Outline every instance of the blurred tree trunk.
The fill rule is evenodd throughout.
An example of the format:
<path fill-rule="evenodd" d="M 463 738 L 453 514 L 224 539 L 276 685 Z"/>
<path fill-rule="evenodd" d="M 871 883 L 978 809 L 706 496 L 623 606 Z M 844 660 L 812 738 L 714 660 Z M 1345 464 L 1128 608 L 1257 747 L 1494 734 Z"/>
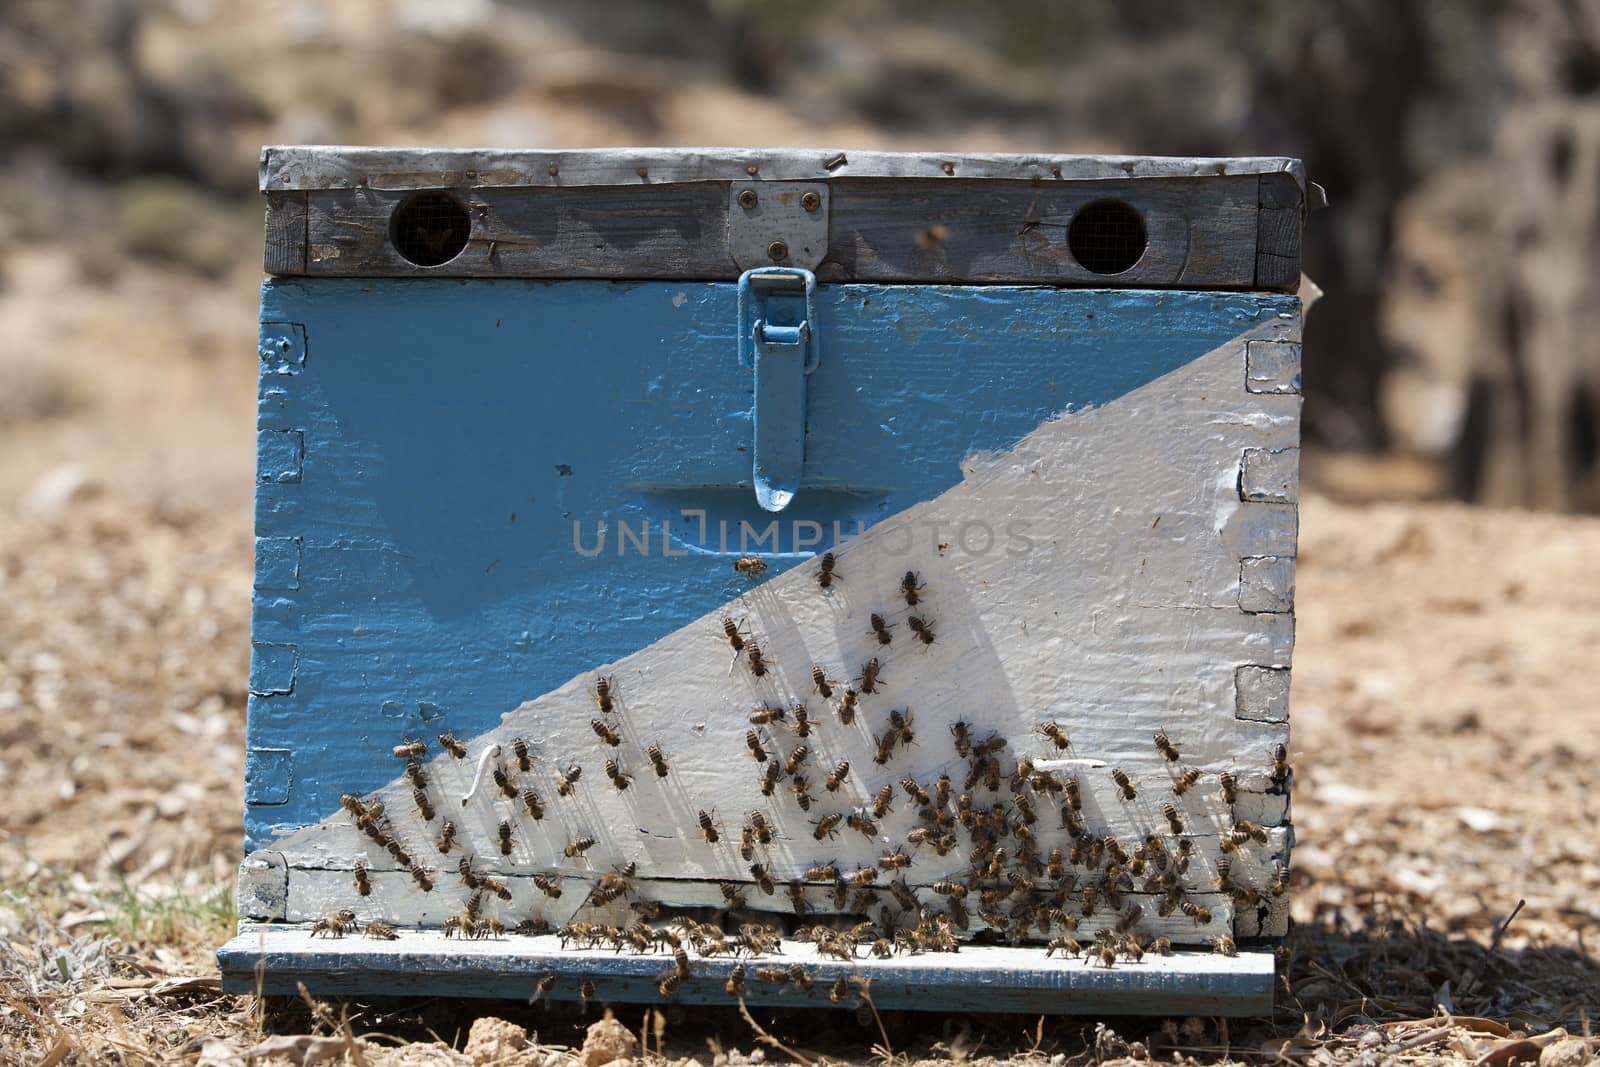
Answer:
<path fill-rule="evenodd" d="M 1524 0 L 1501 23 L 1502 53 L 1511 94 L 1500 121 L 1494 155 L 1496 201 L 1488 261 L 1482 264 L 1481 341 L 1470 378 L 1467 412 L 1454 459 L 1459 490 L 1486 503 L 1600 511 L 1600 0 Z"/>

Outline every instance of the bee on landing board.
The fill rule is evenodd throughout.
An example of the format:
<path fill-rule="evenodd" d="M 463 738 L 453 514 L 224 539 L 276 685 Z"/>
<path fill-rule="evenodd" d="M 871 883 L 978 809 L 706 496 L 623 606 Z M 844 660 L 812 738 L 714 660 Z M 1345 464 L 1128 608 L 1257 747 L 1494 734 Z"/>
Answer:
<path fill-rule="evenodd" d="M 758 576 L 764 573 L 768 566 L 760 557 L 746 556 L 735 559 L 732 565 L 734 570 L 739 573 L 751 576 Z"/>
<path fill-rule="evenodd" d="M 842 576 L 836 572 L 836 560 L 834 552 L 830 551 L 825 553 L 820 557 L 817 575 L 817 581 L 820 587 L 826 589 L 831 587 L 832 582 L 837 580 L 842 581 Z"/>
<path fill-rule="evenodd" d="M 408 740 L 393 747 L 393 754 L 396 758 L 407 759 L 419 759 L 425 756 L 427 751 L 425 743 L 420 740 Z"/>
<path fill-rule="evenodd" d="M 466 745 L 456 738 L 452 732 L 438 734 L 438 740 L 441 746 L 455 759 L 465 759 L 468 753 Z"/>
<path fill-rule="evenodd" d="M 1154 743 L 1156 748 L 1165 759 L 1170 762 L 1177 762 L 1180 758 L 1180 753 L 1177 747 L 1170 739 L 1164 730 L 1157 731 L 1154 735 Z"/>
<path fill-rule="evenodd" d="M 621 734 L 600 719 L 592 719 L 591 728 L 598 738 L 607 746 L 616 747 L 621 744 Z"/>
<path fill-rule="evenodd" d="M 654 742 L 647 749 L 647 756 L 658 778 L 666 778 L 669 774 L 669 766 L 659 742 Z"/>
<path fill-rule="evenodd" d="M 870 615 L 870 630 L 875 636 L 879 644 L 886 646 L 892 643 L 891 629 L 881 614 L 874 613 Z"/>
<path fill-rule="evenodd" d="M 607 775 L 617 790 L 622 791 L 629 788 L 633 779 L 632 775 L 622 770 L 616 759 L 607 759 L 604 764 Z"/>
<path fill-rule="evenodd" d="M 858 684 L 859 691 L 864 694 L 873 694 L 878 692 L 878 683 L 881 679 L 881 669 L 879 661 L 876 657 L 863 664 L 861 671 L 861 678 Z"/>
<path fill-rule="evenodd" d="M 567 768 L 558 775 L 558 781 L 557 792 L 559 797 L 569 797 L 574 793 L 582 772 L 581 766 L 574 764 Z"/>
<path fill-rule="evenodd" d="M 824 670 L 820 665 L 815 665 L 812 671 L 812 677 L 814 684 L 814 690 L 826 700 L 833 697 L 833 690 Z"/>
<path fill-rule="evenodd" d="M 920 581 L 916 571 L 908 570 L 902 578 L 900 588 L 906 604 L 913 607 L 917 605 L 920 599 L 919 592 L 925 587 Z"/>
<path fill-rule="evenodd" d="M 1123 799 L 1130 801 L 1135 799 L 1137 795 L 1136 789 L 1127 774 L 1119 768 L 1112 768 L 1111 776 L 1118 787 Z"/>
<path fill-rule="evenodd" d="M 852 689 L 846 689 L 841 700 L 838 710 L 839 718 L 842 724 L 847 726 L 853 724 L 858 708 L 858 693 Z"/>
<path fill-rule="evenodd" d="M 736 655 L 744 650 L 745 644 L 743 633 L 731 618 L 724 617 L 723 622 L 723 629 L 726 639 Z"/>
<path fill-rule="evenodd" d="M 354 877 L 358 892 L 363 897 L 370 895 L 372 890 L 366 864 L 359 861 L 354 866 Z"/>
<path fill-rule="evenodd" d="M 907 625 L 920 640 L 926 645 L 931 645 L 935 640 L 935 633 L 930 624 L 920 617 L 912 615 L 907 618 Z"/>
<path fill-rule="evenodd" d="M 1058 751 L 1067 749 L 1070 743 L 1067 731 L 1054 721 L 1046 721 L 1039 724 L 1038 729 L 1041 734 L 1052 742 Z"/>
<path fill-rule="evenodd" d="M 702 808 L 698 813 L 698 823 L 704 837 L 708 844 L 716 844 L 720 839 L 720 834 L 717 826 L 711 815 Z"/>
<path fill-rule="evenodd" d="M 517 737 L 512 740 L 512 749 L 520 770 L 525 773 L 532 770 L 532 758 L 527 741 L 523 738 Z"/>
<path fill-rule="evenodd" d="M 769 671 L 760 647 L 753 641 L 747 643 L 747 658 L 752 674 L 756 677 L 764 677 Z"/>

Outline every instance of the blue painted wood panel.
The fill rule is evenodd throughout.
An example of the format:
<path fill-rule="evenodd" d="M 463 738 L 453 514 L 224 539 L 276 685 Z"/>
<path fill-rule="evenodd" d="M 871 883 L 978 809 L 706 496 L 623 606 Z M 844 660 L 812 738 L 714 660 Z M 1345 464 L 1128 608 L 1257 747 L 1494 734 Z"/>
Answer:
<path fill-rule="evenodd" d="M 913 286 L 823 286 L 817 294 L 822 363 L 807 379 L 806 457 L 799 496 L 781 515 L 760 510 L 751 487 L 753 376 L 737 355 L 734 284 L 329 279 L 269 282 L 262 295 L 263 334 L 303 340 L 303 358 L 262 360 L 256 534 L 267 543 L 256 591 L 249 748 L 266 754 L 246 789 L 247 847 L 268 847 L 273 829 L 298 827 L 327 815 L 342 791 L 371 789 L 397 770 L 387 748 L 403 736 L 481 732 L 507 710 L 578 673 L 635 651 L 750 587 L 729 560 L 752 547 L 780 569 L 958 482 L 966 455 L 1007 447 L 1059 412 L 1109 402 L 1272 318 L 1298 314 L 1294 298 L 1246 294 Z M 776 519 L 776 538 L 741 544 L 741 523 L 762 536 Z"/>

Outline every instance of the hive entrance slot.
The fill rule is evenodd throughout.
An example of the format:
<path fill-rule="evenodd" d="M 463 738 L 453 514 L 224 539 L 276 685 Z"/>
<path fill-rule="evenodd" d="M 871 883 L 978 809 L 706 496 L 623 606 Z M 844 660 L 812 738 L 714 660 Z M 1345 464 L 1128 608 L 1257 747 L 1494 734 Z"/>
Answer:
<path fill-rule="evenodd" d="M 1120 200 L 1102 199 L 1088 204 L 1076 213 L 1068 227 L 1068 245 L 1073 256 L 1082 267 L 1096 274 L 1111 275 L 1123 273 L 1137 264 L 1144 255 L 1149 240 L 1142 218 L 1132 206 Z"/>
<path fill-rule="evenodd" d="M 437 266 L 449 262 L 462 252 L 470 236 L 471 222 L 465 206 L 448 193 L 432 191 L 420 193 L 407 199 L 395 210 L 391 223 L 391 238 L 397 252 L 406 260 L 420 266 Z"/>

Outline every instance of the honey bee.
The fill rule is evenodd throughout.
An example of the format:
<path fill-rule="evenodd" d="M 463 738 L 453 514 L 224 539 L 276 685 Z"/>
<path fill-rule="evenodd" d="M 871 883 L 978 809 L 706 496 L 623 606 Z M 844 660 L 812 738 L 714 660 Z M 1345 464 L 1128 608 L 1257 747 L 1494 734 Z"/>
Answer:
<path fill-rule="evenodd" d="M 1197 768 L 1189 767 L 1184 769 L 1177 779 L 1173 783 L 1172 792 L 1178 796 L 1184 796 L 1199 780 L 1202 774 Z"/>
<path fill-rule="evenodd" d="M 920 806 L 927 807 L 933 803 L 929 795 L 912 776 L 906 776 L 900 780 L 901 789 L 914 801 Z"/>
<path fill-rule="evenodd" d="M 768 670 L 760 648 L 755 642 L 751 640 L 748 644 L 748 651 L 747 656 L 751 672 L 756 677 L 764 677 Z"/>
<path fill-rule="evenodd" d="M 803 992 L 808 990 L 814 985 L 814 980 L 811 974 L 805 968 L 798 964 L 793 964 L 787 970 L 787 977 L 790 983 Z"/>
<path fill-rule="evenodd" d="M 776 966 L 768 966 L 755 969 L 754 975 L 757 980 L 771 984 L 785 984 L 789 982 L 790 976 L 787 968 Z"/>
<path fill-rule="evenodd" d="M 605 770 L 613 785 L 620 791 L 628 789 L 633 779 L 632 775 L 623 771 L 616 759 L 606 759 L 605 764 Z"/>
<path fill-rule="evenodd" d="M 958 757 L 964 759 L 969 758 L 972 752 L 971 725 L 963 720 L 959 720 L 951 724 L 949 728 L 954 740 L 954 747 Z"/>
<path fill-rule="evenodd" d="M 816 576 L 819 586 L 825 589 L 830 588 L 833 581 L 842 580 L 842 576 L 838 575 L 835 570 L 836 562 L 835 554 L 831 551 L 823 554 L 819 560 L 819 568 Z"/>
<path fill-rule="evenodd" d="M 1037 814 L 1032 802 L 1026 795 L 1019 793 L 1014 796 L 1014 804 L 1025 825 L 1031 825 L 1037 822 Z"/>
<path fill-rule="evenodd" d="M 1288 779 L 1290 772 L 1290 766 L 1288 760 L 1288 751 L 1286 745 L 1280 743 L 1274 747 L 1271 757 L 1271 767 L 1270 780 L 1276 785 L 1281 785 Z"/>
<path fill-rule="evenodd" d="M 805 880 L 813 882 L 833 882 L 839 879 L 839 872 L 837 867 L 831 864 L 820 864 L 809 868 L 804 875 Z"/>
<path fill-rule="evenodd" d="M 849 983 L 846 977 L 841 976 L 834 981 L 830 987 L 829 994 L 829 1002 L 836 1004 L 842 1003 L 849 997 Z"/>
<path fill-rule="evenodd" d="M 1039 724 L 1038 729 L 1040 733 L 1052 742 L 1058 751 L 1063 750 L 1069 747 L 1069 738 L 1067 732 L 1057 723 L 1053 721 L 1046 721 Z"/>
<path fill-rule="evenodd" d="M 1116 926 L 1117 931 L 1125 933 L 1132 930 L 1137 926 L 1142 914 L 1142 907 L 1137 904 L 1132 904 L 1119 916 Z"/>
<path fill-rule="evenodd" d="M 546 972 L 536 978 L 533 996 L 529 1000 L 529 1004 L 533 1003 L 550 992 L 556 984 L 557 977 L 554 973 Z"/>
<path fill-rule="evenodd" d="M 498 839 L 499 849 L 502 855 L 509 856 L 514 848 L 512 824 L 507 820 L 501 820 L 498 826 Z"/>
<path fill-rule="evenodd" d="M 787 713 L 784 708 L 773 706 L 763 706 L 751 712 L 748 717 L 749 721 L 754 725 L 766 725 L 781 722 L 786 719 Z"/>
<path fill-rule="evenodd" d="M 416 788 L 424 790 L 427 786 L 427 780 L 420 760 L 414 759 L 408 759 L 405 766 L 405 774 Z"/>
<path fill-rule="evenodd" d="M 846 816 L 845 822 L 848 827 L 855 830 L 870 839 L 878 833 L 878 826 L 868 815 L 860 811 L 856 811 Z"/>
<path fill-rule="evenodd" d="M 814 839 L 818 841 L 837 836 L 837 827 L 844 817 L 841 813 L 833 813 L 822 816 L 814 825 Z"/>
<path fill-rule="evenodd" d="M 907 842 L 918 849 L 925 844 L 930 844 L 934 837 L 934 831 L 926 827 L 918 827 L 911 829 L 907 834 Z"/>
<path fill-rule="evenodd" d="M 746 965 L 742 963 L 736 963 L 730 971 L 724 985 L 725 991 L 732 996 L 743 996 L 746 988 Z"/>
<path fill-rule="evenodd" d="M 1212 916 L 1208 909 L 1191 901 L 1185 900 L 1179 904 L 1179 910 L 1193 921 L 1197 927 L 1209 924 L 1212 920 Z"/>
<path fill-rule="evenodd" d="M 930 887 L 933 892 L 943 896 L 960 899 L 966 897 L 969 891 L 967 886 L 960 881 L 947 879 L 934 882 Z"/>
<path fill-rule="evenodd" d="M 581 765 L 573 764 L 559 774 L 557 790 L 558 796 L 565 797 L 571 796 L 574 792 L 582 773 Z"/>
<path fill-rule="evenodd" d="M 914 615 L 908 617 L 906 621 L 908 626 L 919 639 L 926 645 L 931 645 L 935 639 L 935 633 L 930 624 L 920 617 Z"/>
<path fill-rule="evenodd" d="M 746 746 L 755 760 L 759 763 L 766 762 L 767 754 L 756 731 L 753 729 L 748 731 L 745 738 Z"/>
<path fill-rule="evenodd" d="M 584 977 L 579 984 L 578 992 L 580 1005 L 586 1007 L 589 1001 L 594 998 L 596 992 L 592 981 L 588 978 Z"/>
<path fill-rule="evenodd" d="M 357 861 L 354 867 L 354 878 L 358 893 L 363 897 L 371 895 L 372 889 L 368 874 L 367 865 L 363 862 Z"/>
<path fill-rule="evenodd" d="M 698 823 L 708 844 L 716 844 L 720 839 L 719 831 L 711 815 L 702 808 L 698 813 Z"/>
<path fill-rule="evenodd" d="M 1085 886 L 1081 893 L 1079 911 L 1084 918 L 1091 918 L 1097 910 L 1097 894 L 1094 886 Z"/>
<path fill-rule="evenodd" d="M 872 694 L 878 692 L 877 686 L 881 676 L 881 667 L 878 659 L 874 657 L 862 666 L 861 677 L 858 687 L 860 692 L 866 694 Z"/>
<path fill-rule="evenodd" d="M 1218 890 L 1222 892 L 1229 892 L 1235 886 L 1231 877 L 1231 859 L 1226 856 L 1218 857 L 1215 865 L 1217 886 Z"/>
<path fill-rule="evenodd" d="M 924 587 L 915 571 L 908 570 L 903 577 L 900 587 L 907 606 L 916 606 L 919 601 L 919 591 Z"/>
<path fill-rule="evenodd" d="M 812 727 L 807 706 L 804 702 L 795 702 L 792 706 L 792 712 L 794 719 L 794 730 L 797 737 L 805 738 L 810 736 Z"/>
<path fill-rule="evenodd" d="M 755 846 L 753 830 L 747 825 L 741 829 L 741 833 L 739 850 L 742 858 L 748 861 L 753 859 Z"/>
<path fill-rule="evenodd" d="M 894 710 L 889 711 L 890 725 L 902 744 L 910 745 L 914 743 L 915 735 L 912 729 L 912 717 L 909 707 L 902 712 Z"/>
<path fill-rule="evenodd" d="M 427 751 L 425 743 L 420 740 L 407 740 L 393 748 L 392 752 L 396 758 L 407 759 L 419 759 L 425 756 Z"/>
<path fill-rule="evenodd" d="M 948 774 L 941 774 L 935 784 L 934 800 L 935 806 L 942 809 L 948 805 L 952 789 L 952 783 Z"/>
<path fill-rule="evenodd" d="M 822 667 L 818 665 L 813 667 L 812 676 L 814 684 L 814 691 L 818 692 L 825 700 L 831 698 L 833 694 L 833 689 Z"/>
<path fill-rule="evenodd" d="M 413 792 L 413 800 L 415 805 L 425 821 L 431 822 L 436 816 L 435 810 L 425 790 L 417 787 Z"/>
<path fill-rule="evenodd" d="M 1184 833 L 1184 824 L 1180 815 L 1175 806 L 1170 803 L 1162 803 L 1159 809 L 1162 815 L 1166 819 L 1173 834 L 1178 835 Z"/>
<path fill-rule="evenodd" d="M 884 818 L 892 809 L 893 787 L 885 784 L 876 794 L 871 805 L 871 810 L 874 817 L 880 819 Z"/>
<path fill-rule="evenodd" d="M 1119 768 L 1112 768 L 1111 776 L 1117 785 L 1124 800 L 1130 801 L 1136 798 L 1137 794 L 1136 790 L 1127 774 Z"/>
<path fill-rule="evenodd" d="M 808 783 L 806 777 L 799 775 L 794 775 L 791 782 L 791 791 L 798 805 L 802 811 L 809 811 L 813 801 L 807 789 Z"/>
<path fill-rule="evenodd" d="M 762 812 L 758 810 L 752 810 L 747 817 L 748 821 L 761 844 L 770 845 L 773 839 L 773 828 Z"/>
<path fill-rule="evenodd" d="M 764 573 L 767 568 L 765 561 L 758 557 L 746 556 L 738 558 L 733 561 L 733 569 L 739 573 L 752 576 Z"/>
<path fill-rule="evenodd" d="M 597 676 L 594 684 L 593 695 L 602 712 L 608 714 L 614 712 L 614 678 L 605 676 Z"/>
<path fill-rule="evenodd" d="M 436 736 L 440 744 L 454 759 L 464 759 L 467 755 L 467 748 L 465 744 L 456 738 L 452 732 L 445 732 Z"/>
<path fill-rule="evenodd" d="M 903 849 L 897 848 L 894 852 L 880 857 L 877 865 L 884 870 L 899 870 L 909 868 L 913 862 L 912 857 L 905 853 Z"/>
<path fill-rule="evenodd" d="M 879 871 L 874 865 L 858 869 L 846 880 L 850 886 L 859 888 L 874 884 L 878 878 Z"/>
<path fill-rule="evenodd" d="M 846 689 L 838 709 L 838 713 L 841 723 L 847 726 L 853 724 L 858 708 L 858 693 L 852 689 Z"/>
<path fill-rule="evenodd" d="M 1045 869 L 1046 876 L 1051 880 L 1058 882 L 1062 881 L 1065 873 L 1065 858 L 1061 847 L 1053 847 L 1049 854 Z"/>
<path fill-rule="evenodd" d="M 620 733 L 600 719 L 592 719 L 591 728 L 599 739 L 605 744 L 612 747 L 620 746 L 621 740 Z"/>
<path fill-rule="evenodd" d="M 387 940 L 397 940 L 399 936 L 396 930 L 391 926 L 381 922 L 375 921 L 368 924 L 363 931 L 363 936 L 370 939 Z"/>
<path fill-rule="evenodd" d="M 1065 957 L 1076 957 L 1082 953 L 1082 945 L 1075 939 L 1067 934 L 1051 939 L 1047 944 L 1046 957 L 1059 952 Z"/>
<path fill-rule="evenodd" d="M 826 780 L 825 785 L 829 792 L 836 792 L 844 783 L 850 771 L 850 763 L 846 760 L 840 760 Z"/>
<path fill-rule="evenodd" d="M 887 732 L 881 737 L 874 736 L 876 748 L 874 758 L 875 763 L 881 766 L 887 764 L 892 755 L 893 749 L 898 737 L 892 730 Z"/>
<path fill-rule="evenodd" d="M 582 856 L 597 842 L 593 836 L 581 835 L 570 839 L 564 850 L 566 858 L 577 858 Z"/>
<path fill-rule="evenodd" d="M 532 880 L 538 889 L 551 899 L 559 899 L 562 894 L 558 879 L 552 875 L 544 874 L 535 874 Z"/>
<path fill-rule="evenodd" d="M 791 752 L 786 761 L 785 768 L 788 773 L 793 774 L 802 766 L 809 754 L 809 748 L 805 745 L 799 745 Z"/>
<path fill-rule="evenodd" d="M 892 643 L 891 629 L 881 614 L 872 613 L 869 620 L 871 631 L 875 636 L 879 644 L 886 646 Z"/>
<path fill-rule="evenodd" d="M 775 884 L 765 866 L 759 863 L 751 863 L 749 869 L 757 886 L 764 895 L 770 896 L 775 894 Z"/>
<path fill-rule="evenodd" d="M 1245 820 L 1235 820 L 1230 836 L 1235 836 L 1242 834 L 1260 844 L 1266 844 L 1270 838 L 1264 827 Z"/>
<path fill-rule="evenodd" d="M 1222 772 L 1219 776 L 1219 784 L 1224 802 L 1230 806 L 1234 805 L 1237 799 L 1237 780 L 1234 774 L 1227 772 Z"/>
<path fill-rule="evenodd" d="M 659 742 L 654 742 L 646 750 L 647 756 L 658 778 L 668 778 L 670 768 Z"/>
<path fill-rule="evenodd" d="M 742 888 L 734 882 L 722 882 L 719 887 L 727 907 L 734 910 L 743 910 L 748 908 L 748 899 L 744 896 Z"/>
<path fill-rule="evenodd" d="M 425 868 L 413 863 L 409 868 L 409 872 L 420 889 L 425 892 L 431 892 L 434 885 L 431 875 Z"/>
<path fill-rule="evenodd" d="M 1165 956 L 1170 956 L 1173 950 L 1171 941 L 1168 937 L 1163 935 L 1155 938 L 1146 946 L 1146 950 L 1153 954 Z"/>
<path fill-rule="evenodd" d="M 1179 842 L 1176 857 L 1174 861 L 1174 869 L 1178 875 L 1186 874 L 1194 852 L 1194 846 L 1192 840 L 1186 838 Z"/>
<path fill-rule="evenodd" d="M 493 893 L 502 900 L 508 902 L 512 899 L 512 895 L 505 883 L 493 878 L 485 876 L 479 879 L 482 890 Z"/>
<path fill-rule="evenodd" d="M 356 921 L 356 916 L 354 912 L 348 909 L 341 909 L 318 920 L 314 925 L 311 932 L 311 936 L 342 937 L 354 928 Z"/>
<path fill-rule="evenodd" d="M 973 745 L 973 753 L 980 758 L 996 754 L 1006 748 L 1008 744 L 1007 739 L 996 733 L 991 733 L 986 739 Z"/>
<path fill-rule="evenodd" d="M 492 772 L 493 780 L 502 794 L 509 798 L 517 798 L 519 789 L 504 768 L 497 765 Z"/>
<path fill-rule="evenodd" d="M 1275 897 L 1281 897 L 1288 890 L 1290 873 L 1287 864 L 1279 862 L 1274 865 L 1273 877 L 1269 887 L 1270 894 Z"/>
<path fill-rule="evenodd" d="M 766 765 L 763 775 L 761 790 L 763 795 L 769 797 L 773 795 L 777 785 L 783 774 L 783 766 L 775 759 Z"/>
<path fill-rule="evenodd" d="M 737 655 L 744 649 L 744 638 L 739 628 L 731 618 L 724 617 L 723 622 L 723 630 L 728 643 Z"/>
<path fill-rule="evenodd" d="M 1232 957 L 1238 955 L 1236 944 L 1231 936 L 1223 934 L 1210 939 L 1215 954 Z"/>

